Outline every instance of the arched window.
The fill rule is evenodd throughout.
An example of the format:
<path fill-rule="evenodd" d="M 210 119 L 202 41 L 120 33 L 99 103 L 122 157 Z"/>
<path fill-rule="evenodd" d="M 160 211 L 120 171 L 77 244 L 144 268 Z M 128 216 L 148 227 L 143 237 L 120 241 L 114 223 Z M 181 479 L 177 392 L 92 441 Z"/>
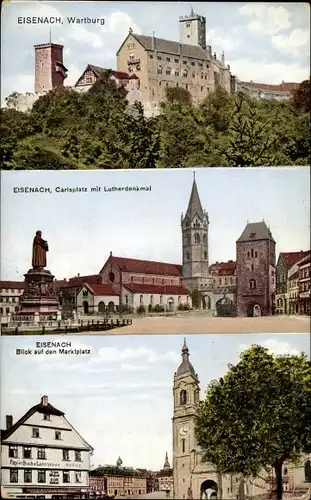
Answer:
<path fill-rule="evenodd" d="M 110 272 L 109 274 L 109 278 L 110 282 L 114 282 L 115 278 L 115 276 L 113 272 Z"/>
<path fill-rule="evenodd" d="M 180 405 L 185 405 L 187 402 L 187 391 L 185 390 L 181 390 L 180 395 Z"/>
<path fill-rule="evenodd" d="M 172 71 L 170 67 L 167 67 L 166 71 L 166 75 L 171 75 L 171 71 Z"/>
<path fill-rule="evenodd" d="M 247 254 L 247 258 L 250 258 L 250 252 L 248 250 Z"/>
<path fill-rule="evenodd" d="M 255 279 L 251 279 L 249 282 L 249 285 L 250 289 L 254 290 L 255 288 L 256 290 L 256 281 Z"/>
<path fill-rule="evenodd" d="M 207 251 L 204 251 L 204 259 L 207 259 Z"/>
<path fill-rule="evenodd" d="M 153 305 L 154 301 L 154 297 L 152 294 L 150 297 L 150 304 Z"/>
<path fill-rule="evenodd" d="M 160 295 L 160 304 L 163 304 L 163 297 L 164 296 Z"/>
<path fill-rule="evenodd" d="M 251 258 L 255 257 L 254 256 L 254 251 L 252 247 L 251 252 Z"/>
<path fill-rule="evenodd" d="M 185 453 L 186 444 L 186 440 L 184 439 L 181 440 L 181 445 L 182 453 Z"/>
<path fill-rule="evenodd" d="M 195 233 L 194 236 L 194 243 L 198 244 L 199 242 L 200 244 L 200 237 L 199 233 Z"/>
<path fill-rule="evenodd" d="M 181 296 L 179 296 L 178 299 L 178 304 L 181 304 Z"/>
<path fill-rule="evenodd" d="M 201 75 L 201 79 L 204 79 L 204 73 L 202 71 Z"/>
<path fill-rule="evenodd" d="M 143 303 L 143 295 L 140 295 L 140 305 L 144 304 Z"/>
<path fill-rule="evenodd" d="M 163 68 L 160 64 L 160 66 L 158 66 L 157 71 L 158 74 L 162 74 L 163 72 Z"/>
<path fill-rule="evenodd" d="M 186 252 L 186 260 L 189 260 L 190 259 L 190 255 L 189 252 Z"/>
<path fill-rule="evenodd" d="M 205 232 L 203 235 L 203 244 L 207 244 L 207 235 Z"/>
<path fill-rule="evenodd" d="M 187 78 L 188 77 L 188 73 L 187 69 L 184 69 L 182 75 L 183 77 Z"/>

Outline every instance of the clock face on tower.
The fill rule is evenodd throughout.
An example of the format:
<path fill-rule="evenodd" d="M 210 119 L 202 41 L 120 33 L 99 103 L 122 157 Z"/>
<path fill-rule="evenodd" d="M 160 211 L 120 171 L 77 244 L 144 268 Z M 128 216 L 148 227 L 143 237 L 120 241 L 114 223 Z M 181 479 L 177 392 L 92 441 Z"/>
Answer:
<path fill-rule="evenodd" d="M 179 434 L 184 437 L 188 435 L 189 431 L 189 429 L 188 425 L 184 424 L 185 425 L 180 426 L 179 430 Z"/>

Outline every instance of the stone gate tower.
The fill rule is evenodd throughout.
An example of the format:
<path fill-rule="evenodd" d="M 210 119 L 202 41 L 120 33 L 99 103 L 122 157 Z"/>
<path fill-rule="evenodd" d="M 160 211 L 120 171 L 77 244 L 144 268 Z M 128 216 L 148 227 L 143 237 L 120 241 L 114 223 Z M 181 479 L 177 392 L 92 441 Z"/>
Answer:
<path fill-rule="evenodd" d="M 63 64 L 63 45 L 55 44 L 51 42 L 34 46 L 35 52 L 35 93 L 47 92 L 55 88 L 63 87 L 64 80 L 67 76 L 67 70 Z"/>
<path fill-rule="evenodd" d="M 193 45 L 197 45 L 201 46 L 205 51 L 206 47 L 206 17 L 198 15 L 194 13 L 193 8 L 191 8 L 190 15 L 180 17 L 179 21 L 180 25 L 180 43 L 185 44 Z"/>
<path fill-rule="evenodd" d="M 182 349 L 182 361 L 177 371 L 174 376 L 173 395 L 174 406 L 172 422 L 173 426 L 173 485 L 173 498 L 189 498 L 189 492 L 192 488 L 191 472 L 195 467 L 197 444 L 195 434 L 195 417 L 200 397 L 200 390 L 198 377 L 192 365 L 189 360 L 189 351 L 185 340 Z"/>
<path fill-rule="evenodd" d="M 203 210 L 199 196 L 196 182 L 194 177 L 188 208 L 185 216 L 181 215 L 182 239 L 182 250 L 183 254 L 182 261 L 182 274 L 185 287 L 190 290 L 199 289 L 209 275 L 208 235 L 209 221 L 207 212 Z"/>

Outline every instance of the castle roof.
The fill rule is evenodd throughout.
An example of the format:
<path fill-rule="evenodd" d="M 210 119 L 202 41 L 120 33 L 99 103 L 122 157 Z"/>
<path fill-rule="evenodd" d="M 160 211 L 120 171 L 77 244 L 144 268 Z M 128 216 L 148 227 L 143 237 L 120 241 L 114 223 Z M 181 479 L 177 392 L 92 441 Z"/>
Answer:
<path fill-rule="evenodd" d="M 101 284 L 95 283 L 97 284 L 91 284 L 85 283 L 84 285 L 96 296 L 103 296 L 108 295 L 106 296 L 115 295 L 119 295 L 118 293 L 114 288 L 112 284 Z"/>
<path fill-rule="evenodd" d="M 150 36 L 142 35 L 131 32 L 130 35 L 134 37 L 144 48 L 144 49 L 149 51 L 158 50 L 156 51 L 183 57 L 182 56 L 194 58 L 208 61 L 209 59 L 208 53 L 198 45 L 185 44 L 177 42 L 154 37 Z M 122 45 L 117 53 L 118 54 L 123 44 Z"/>
<path fill-rule="evenodd" d="M 196 213 L 202 220 L 204 216 L 204 212 L 201 203 L 195 178 L 194 178 L 191 192 L 188 207 L 186 214 L 191 220 L 195 217 Z"/>
<path fill-rule="evenodd" d="M 162 262 L 153 261 L 137 259 L 126 258 L 113 256 L 111 255 L 109 259 L 116 264 L 121 271 L 130 272 L 141 274 L 159 275 L 168 276 L 173 276 L 180 277 L 182 270 L 182 266 L 180 265 Z"/>
<path fill-rule="evenodd" d="M 196 374 L 193 366 L 189 360 L 189 350 L 186 343 L 186 339 L 184 339 L 184 343 L 182 349 L 182 362 L 178 368 L 175 376 L 179 376 L 184 375 L 189 373 L 195 376 L 196 378 Z"/>
<path fill-rule="evenodd" d="M 280 253 L 280 257 L 282 258 L 284 263 L 287 268 L 289 268 L 305 257 L 309 254 L 310 254 L 310 249 L 309 251 L 305 251 L 301 250 L 302 251 L 294 252 L 282 252 Z"/>
<path fill-rule="evenodd" d="M 246 227 L 237 241 L 237 243 L 242 242 L 248 242 L 264 240 L 269 240 L 275 242 L 273 238 L 270 230 L 266 224 L 264 220 L 260 222 L 255 222 L 247 223 Z"/>

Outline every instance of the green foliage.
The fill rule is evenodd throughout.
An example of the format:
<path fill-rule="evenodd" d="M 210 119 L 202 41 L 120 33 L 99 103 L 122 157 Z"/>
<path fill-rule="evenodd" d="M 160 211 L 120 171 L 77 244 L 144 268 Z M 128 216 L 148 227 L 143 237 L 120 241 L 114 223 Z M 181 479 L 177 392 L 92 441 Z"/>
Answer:
<path fill-rule="evenodd" d="M 144 306 L 143 305 L 139 305 L 141 306 L 137 307 L 136 312 L 139 316 L 140 315 L 146 314 L 146 310 Z"/>
<path fill-rule="evenodd" d="M 88 169 L 165 168 L 171 167 L 220 166 L 297 165 L 308 165 L 310 157 L 310 143 L 309 139 L 310 117 L 305 104 L 308 89 L 306 82 L 302 83 L 290 102 L 253 101 L 242 95 L 230 95 L 224 90 L 218 87 L 206 97 L 199 106 L 195 106 L 188 91 L 179 87 L 166 89 L 166 98 L 161 105 L 160 115 L 154 118 L 144 118 L 142 105 L 137 102 L 132 106 L 127 102 L 125 89 L 117 87 L 109 78 L 110 73 L 106 72 L 87 93 L 64 88 L 51 91 L 38 99 L 28 114 L 9 109 L 1 109 L 1 167 L 7 169 L 39 168 L 68 169 L 75 168 Z M 20 95 L 13 93 L 6 100 L 12 107 Z"/>
<path fill-rule="evenodd" d="M 196 425 L 196 433 L 198 442 L 204 453 L 204 459 L 212 462 L 221 473 L 239 474 L 245 477 L 256 476 L 261 470 L 273 467 L 276 473 L 277 489 L 277 498 L 282 498 L 282 464 L 286 461 L 296 461 L 301 453 L 308 453 L 311 449 L 311 366 L 305 355 L 293 356 L 280 356 L 274 357 L 268 353 L 268 350 L 260 346 L 253 346 L 242 354 L 239 363 L 235 366 L 229 366 L 229 370 L 222 380 L 211 382 L 205 400 L 200 404 Z"/>
<path fill-rule="evenodd" d="M 310 79 L 302 82 L 301 83 L 297 89 L 293 91 L 293 95 L 292 102 L 293 105 L 297 110 L 302 111 L 306 113 L 311 113 L 311 83 Z"/>

